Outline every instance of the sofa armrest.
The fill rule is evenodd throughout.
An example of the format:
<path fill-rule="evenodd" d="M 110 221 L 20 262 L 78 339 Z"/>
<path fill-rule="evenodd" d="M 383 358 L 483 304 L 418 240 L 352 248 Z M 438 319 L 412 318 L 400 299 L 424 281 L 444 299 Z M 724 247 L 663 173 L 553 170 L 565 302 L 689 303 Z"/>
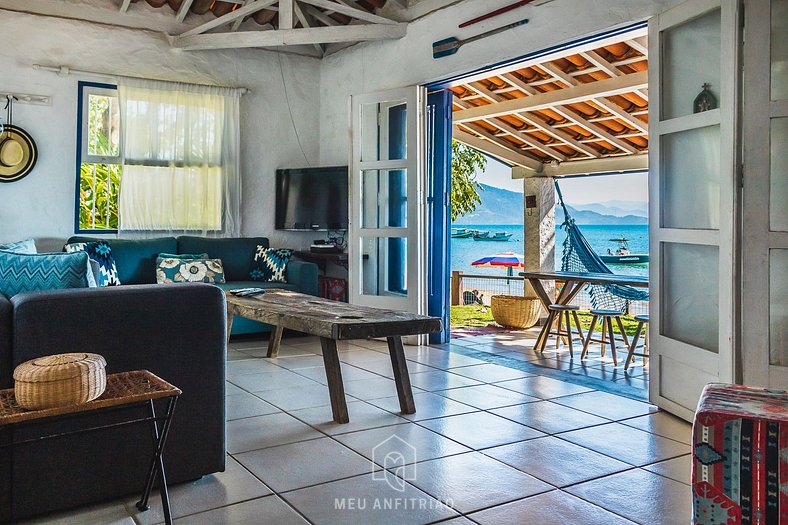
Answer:
<path fill-rule="evenodd" d="M 301 293 L 316 296 L 318 295 L 318 268 L 316 264 L 304 261 L 291 259 L 287 264 L 286 273 L 287 282 L 298 285 Z"/>
<path fill-rule="evenodd" d="M 224 293 L 212 284 L 178 284 L 168 285 L 135 285 L 22 293 L 13 297 L 13 349 L 11 367 L 40 356 L 68 352 L 89 352 L 104 355 L 108 373 L 147 369 L 182 390 L 167 446 L 167 473 L 174 483 L 193 479 L 209 473 L 224 470 L 225 452 L 225 419 L 226 303 Z M 151 435 L 148 428 L 133 429 L 139 433 L 140 446 L 146 445 L 145 437 Z"/>
<path fill-rule="evenodd" d="M 13 311 L 12 302 L 0 293 L 0 389 L 13 387 L 13 380 L 10 372 L 11 368 L 12 352 L 12 327 Z"/>

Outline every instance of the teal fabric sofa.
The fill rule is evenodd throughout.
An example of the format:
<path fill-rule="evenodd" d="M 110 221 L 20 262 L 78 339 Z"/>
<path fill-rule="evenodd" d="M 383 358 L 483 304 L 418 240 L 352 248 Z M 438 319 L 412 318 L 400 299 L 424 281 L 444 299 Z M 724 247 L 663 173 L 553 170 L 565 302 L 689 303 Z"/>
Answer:
<path fill-rule="evenodd" d="M 133 284 L 156 284 L 156 259 L 160 253 L 175 253 L 184 254 L 207 253 L 210 258 L 222 259 L 226 283 L 216 285 L 225 290 L 244 287 L 281 288 L 318 296 L 318 267 L 313 263 L 291 259 L 287 267 L 286 274 L 287 283 L 268 283 L 251 280 L 249 276 L 252 269 L 255 251 L 258 245 L 269 246 L 269 240 L 264 237 L 226 238 L 210 238 L 194 236 L 181 236 L 144 239 L 103 239 L 110 245 L 117 267 L 119 279 L 122 285 Z M 271 332 L 272 326 L 243 318 L 236 317 L 233 322 L 232 335 Z M 68 243 L 97 241 L 97 237 L 75 236 L 68 239 Z"/>

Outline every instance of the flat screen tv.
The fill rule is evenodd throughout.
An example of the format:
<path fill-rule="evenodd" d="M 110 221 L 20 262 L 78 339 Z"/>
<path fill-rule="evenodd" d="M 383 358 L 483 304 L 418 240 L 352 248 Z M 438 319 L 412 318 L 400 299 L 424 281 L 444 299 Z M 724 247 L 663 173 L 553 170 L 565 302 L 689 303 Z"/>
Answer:
<path fill-rule="evenodd" d="M 348 226 L 348 166 L 290 169 L 281 169 L 276 171 L 276 230 L 310 231 L 346 230 Z"/>

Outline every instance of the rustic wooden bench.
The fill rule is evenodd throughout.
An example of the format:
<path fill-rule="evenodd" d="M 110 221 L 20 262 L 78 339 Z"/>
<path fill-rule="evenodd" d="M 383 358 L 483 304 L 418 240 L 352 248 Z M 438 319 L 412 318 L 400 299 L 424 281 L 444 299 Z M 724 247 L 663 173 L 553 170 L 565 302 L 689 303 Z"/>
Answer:
<path fill-rule="evenodd" d="M 270 336 L 267 357 L 277 357 L 283 329 L 289 329 L 320 337 L 321 345 L 334 421 L 346 424 L 349 420 L 336 341 L 341 340 L 380 338 L 387 339 L 400 406 L 403 413 L 412 414 L 416 412 L 401 337 L 441 331 L 442 321 L 438 318 L 396 311 L 346 304 L 290 291 L 274 289 L 253 297 L 240 297 L 227 293 L 227 322 L 229 335 L 234 315 L 273 325 L 275 329 Z"/>

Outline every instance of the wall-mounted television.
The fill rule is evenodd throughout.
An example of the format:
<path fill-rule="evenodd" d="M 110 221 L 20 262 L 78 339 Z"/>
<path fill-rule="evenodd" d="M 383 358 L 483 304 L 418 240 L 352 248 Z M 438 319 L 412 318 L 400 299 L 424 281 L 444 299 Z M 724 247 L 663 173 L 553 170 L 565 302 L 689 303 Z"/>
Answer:
<path fill-rule="evenodd" d="M 344 166 L 330 167 L 291 169 L 279 169 L 276 173 L 276 217 L 275 228 L 279 230 L 306 231 L 346 230 L 348 226 L 348 167 Z"/>

